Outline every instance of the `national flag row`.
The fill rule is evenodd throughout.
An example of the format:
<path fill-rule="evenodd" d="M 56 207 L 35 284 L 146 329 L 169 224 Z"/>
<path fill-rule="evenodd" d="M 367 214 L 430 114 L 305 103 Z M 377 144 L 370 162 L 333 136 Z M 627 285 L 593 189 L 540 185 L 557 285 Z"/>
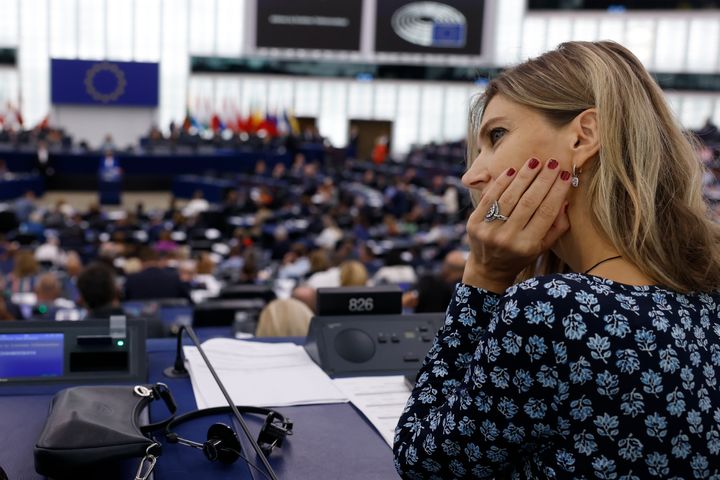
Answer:
<path fill-rule="evenodd" d="M 204 121 L 199 120 L 188 107 L 181 129 L 188 132 L 192 129 L 199 131 L 210 130 L 216 132 L 221 132 L 225 130 L 230 130 L 236 133 L 258 133 L 263 132 L 267 135 L 274 136 L 296 135 L 300 133 L 299 123 L 291 111 L 285 110 L 280 114 L 273 112 L 264 113 L 259 110 L 255 110 L 246 116 L 239 114 L 220 114 L 215 112 L 205 117 Z"/>

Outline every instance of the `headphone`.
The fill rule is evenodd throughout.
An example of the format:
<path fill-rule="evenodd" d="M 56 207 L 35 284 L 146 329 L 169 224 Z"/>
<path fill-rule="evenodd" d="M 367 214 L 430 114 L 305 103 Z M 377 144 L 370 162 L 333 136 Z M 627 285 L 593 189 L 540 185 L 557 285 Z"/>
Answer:
<path fill-rule="evenodd" d="M 211 461 L 219 461 L 225 464 L 233 464 L 242 454 L 242 447 L 235 431 L 227 425 L 222 423 L 215 423 L 208 429 L 206 442 L 202 443 L 183 438 L 176 433 L 172 431 L 174 427 L 192 420 L 212 415 L 232 413 L 231 408 L 227 406 L 204 409 L 191 412 L 176 417 L 166 425 L 164 433 L 166 440 L 170 443 L 175 443 L 202 450 L 207 459 Z M 257 440 L 259 447 L 267 458 L 275 447 L 281 447 L 285 438 L 293 433 L 293 423 L 286 417 L 274 410 L 265 408 L 245 406 L 237 406 L 238 412 L 264 415 L 265 419 Z"/>

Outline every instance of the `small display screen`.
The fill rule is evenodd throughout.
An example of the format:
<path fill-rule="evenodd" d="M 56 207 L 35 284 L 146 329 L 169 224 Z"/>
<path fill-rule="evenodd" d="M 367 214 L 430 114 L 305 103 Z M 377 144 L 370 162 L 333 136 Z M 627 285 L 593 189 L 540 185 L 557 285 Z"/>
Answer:
<path fill-rule="evenodd" d="M 12 334 L 0 334 L 0 379 L 34 378 L 43 377 L 55 377 L 63 375 L 64 355 L 64 333 L 14 333 Z"/>

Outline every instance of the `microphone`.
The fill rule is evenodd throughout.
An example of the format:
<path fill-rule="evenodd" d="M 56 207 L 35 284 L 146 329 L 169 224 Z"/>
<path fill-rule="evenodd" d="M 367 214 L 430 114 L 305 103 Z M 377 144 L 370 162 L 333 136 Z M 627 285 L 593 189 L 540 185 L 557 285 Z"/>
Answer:
<path fill-rule="evenodd" d="M 245 436 L 250 442 L 256 454 L 260 459 L 268 475 L 271 480 L 278 480 L 278 479 L 267 458 L 255 439 L 251 434 L 247 425 L 227 391 L 201 346 L 199 340 L 191 326 L 181 326 L 177 334 L 177 346 L 176 357 L 174 366 L 165 369 L 164 374 L 171 378 L 186 377 L 190 375 L 184 365 L 184 356 L 182 353 L 182 337 L 183 331 L 185 331 L 200 354 L 205 364 L 212 375 L 216 384 L 221 391 Z"/>
<path fill-rule="evenodd" d="M 167 377 L 172 378 L 185 378 L 189 377 L 189 373 L 184 363 L 184 356 L 182 348 L 182 332 L 185 327 L 181 326 L 177 334 L 177 338 L 176 355 L 174 365 L 163 370 L 163 374 Z"/>

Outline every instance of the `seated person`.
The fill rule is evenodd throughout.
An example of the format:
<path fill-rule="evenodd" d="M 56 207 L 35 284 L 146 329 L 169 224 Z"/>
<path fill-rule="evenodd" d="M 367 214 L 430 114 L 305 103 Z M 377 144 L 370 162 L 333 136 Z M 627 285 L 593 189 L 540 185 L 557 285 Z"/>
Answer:
<path fill-rule="evenodd" d="M 291 297 L 300 301 L 304 304 L 314 313 L 316 309 L 317 297 L 317 292 L 315 288 L 309 285 L 305 284 L 301 284 L 294 288 L 291 294 Z"/>
<path fill-rule="evenodd" d="M 149 247 L 144 247 L 141 251 L 139 256 L 143 267 L 142 271 L 127 276 L 125 284 L 125 300 L 132 300 L 172 298 L 186 298 L 190 301 L 189 287 L 186 283 L 182 282 L 176 270 L 163 267 L 157 252 Z"/>
<path fill-rule="evenodd" d="M 80 292 L 81 302 L 88 310 L 85 318 L 89 320 L 102 319 L 108 319 L 113 316 L 129 317 L 121 307 L 119 299 L 119 290 L 117 286 L 114 271 L 106 264 L 99 262 L 93 262 L 80 275 L 78 279 L 78 288 Z M 142 317 L 147 323 L 147 334 L 149 338 L 166 336 L 167 332 L 160 319 L 153 317 Z"/>
<path fill-rule="evenodd" d="M 305 304 L 300 301 L 293 298 L 279 299 L 274 300 L 264 307 L 260 314 L 256 332 L 256 337 L 275 337 L 306 336 L 313 313 Z"/>
<path fill-rule="evenodd" d="M 55 273 L 50 272 L 39 275 L 34 291 L 36 296 L 36 303 L 24 317 L 28 318 L 54 320 L 58 311 L 63 310 L 74 309 L 75 305 L 72 301 L 62 298 L 62 285 Z"/>
<path fill-rule="evenodd" d="M 412 266 L 408 264 L 405 258 L 406 255 L 398 249 L 394 249 L 389 252 L 386 257 L 385 266 L 380 268 L 373 276 L 370 282 L 371 285 L 378 285 L 393 284 L 401 287 L 413 285 L 417 280 L 417 276 Z"/>
<path fill-rule="evenodd" d="M 444 312 L 449 304 L 455 284 L 462 280 L 465 263 L 465 253 L 461 251 L 452 251 L 446 255 L 440 271 L 436 274 L 421 277 L 414 289 L 403 294 L 403 307 L 413 309 L 415 313 Z"/>
<path fill-rule="evenodd" d="M 0 294 L 0 321 L 13 320 L 20 318 L 19 312 L 17 311 L 17 307 L 12 304 L 4 295 Z"/>
<path fill-rule="evenodd" d="M 27 249 L 23 249 L 16 252 L 14 256 L 14 262 L 13 271 L 6 277 L 4 288 L 13 293 L 28 293 L 32 292 L 37 279 L 37 275 L 40 269 L 39 265 L 34 256 L 33 252 Z"/>
<path fill-rule="evenodd" d="M 339 270 L 340 280 L 340 287 L 349 287 L 366 286 L 368 279 L 368 272 L 364 265 L 358 261 L 354 260 L 348 260 L 340 264 Z"/>
<path fill-rule="evenodd" d="M 126 315 L 120 306 L 119 297 L 119 291 L 116 285 L 115 275 L 112 269 L 104 263 L 94 262 L 87 266 L 78 277 L 77 285 L 80 295 L 80 302 L 87 308 L 88 312 L 86 318 L 91 319 L 107 319 L 115 315 Z"/>

